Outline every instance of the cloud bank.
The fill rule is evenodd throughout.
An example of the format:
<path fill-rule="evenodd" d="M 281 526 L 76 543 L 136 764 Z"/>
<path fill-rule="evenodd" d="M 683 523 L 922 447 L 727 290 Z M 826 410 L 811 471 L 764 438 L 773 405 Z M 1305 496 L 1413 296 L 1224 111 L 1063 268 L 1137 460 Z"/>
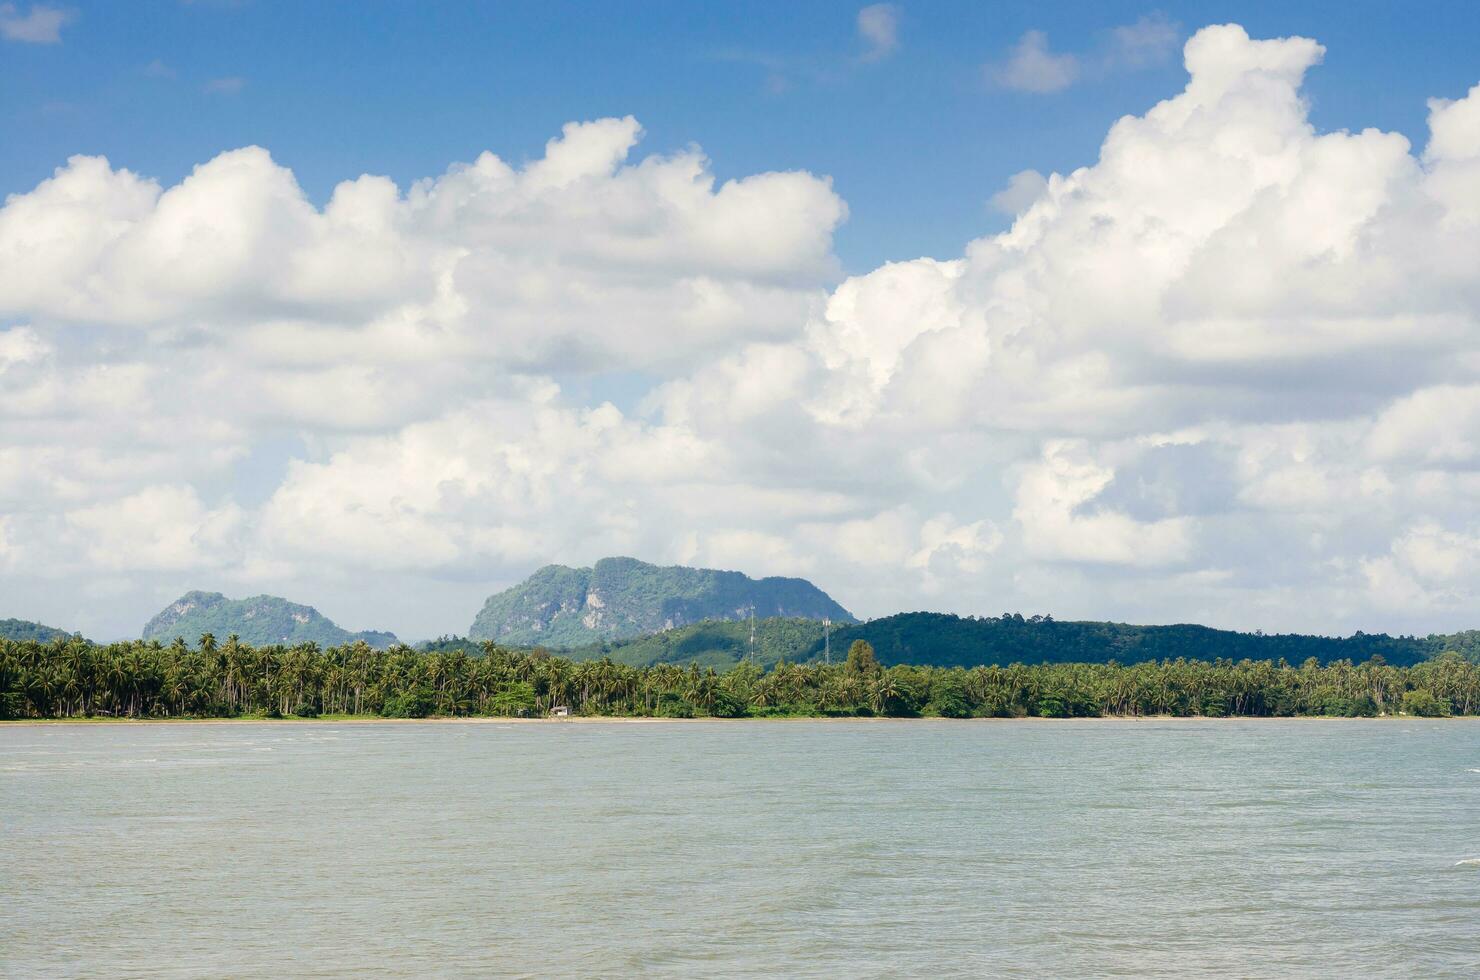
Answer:
<path fill-rule="evenodd" d="M 1480 87 L 1431 102 L 1426 145 L 1378 130 L 1320 133 L 1310 125 L 1300 86 L 1324 50 L 1307 38 L 1252 40 L 1236 25 L 1202 29 L 1185 44 L 1186 89 L 1109 129 L 1097 162 L 1068 174 L 1019 176 L 999 205 L 1018 215 L 1009 231 L 971 242 L 957 258 L 899 261 L 841 281 L 830 242 L 847 209 L 824 178 L 798 171 L 717 182 L 699 150 L 635 158 L 641 128 L 630 117 L 568 125 L 539 159 L 517 167 L 490 153 L 405 189 L 371 175 L 343 183 L 317 208 L 262 148 L 228 151 L 169 188 L 95 158 L 77 157 L 0 211 L 0 584 L 18 609 L 82 628 L 124 632 L 186 586 L 279 590 L 322 604 L 339 620 L 416 635 L 463 628 L 479 596 L 547 561 L 578 563 L 611 553 L 809 576 L 863 615 L 920 607 L 1326 630 L 1472 627 L 1480 520 Z"/>

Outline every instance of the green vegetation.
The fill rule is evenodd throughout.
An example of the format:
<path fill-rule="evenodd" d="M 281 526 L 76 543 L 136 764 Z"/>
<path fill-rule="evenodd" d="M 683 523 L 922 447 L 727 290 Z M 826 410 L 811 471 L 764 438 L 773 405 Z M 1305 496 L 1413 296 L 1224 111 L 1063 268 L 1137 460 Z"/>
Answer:
<path fill-rule="evenodd" d="M 167 643 L 179 637 L 191 642 L 203 634 L 224 635 L 236 634 L 246 643 L 263 645 L 312 643 L 327 647 L 362 641 L 374 648 L 386 648 L 398 642 L 393 633 L 375 631 L 351 632 L 343 629 L 311 607 L 290 602 L 278 597 L 262 595 L 234 601 L 219 593 L 193 591 L 187 593 L 158 614 L 144 627 L 143 638 Z"/>
<path fill-rule="evenodd" d="M 946 614 L 918 612 L 894 615 L 837 630 L 833 637 L 835 647 L 861 638 L 871 642 L 883 664 L 926 663 L 943 666 L 1007 665 L 1013 663 L 1135 663 L 1182 658 L 1209 660 L 1286 660 L 1295 664 L 1313 657 L 1324 664 L 1346 659 L 1357 663 L 1378 655 L 1391 664 L 1412 665 L 1446 650 L 1455 650 L 1480 662 L 1480 635 L 1475 632 L 1420 638 L 1358 633 L 1345 638 L 1290 634 L 1241 633 L 1195 625 L 1138 626 L 1117 623 L 1061 621 L 1045 616 L 960 617 Z M 820 633 L 813 650 L 821 649 Z"/>
<path fill-rule="evenodd" d="M 1298 668 L 1281 661 L 1173 660 L 1125 665 L 1076 663 L 972 667 L 885 666 L 867 640 L 853 641 L 843 662 L 830 665 L 779 663 L 768 671 L 748 662 L 723 673 L 694 664 L 635 667 L 604 659 L 578 661 L 484 645 L 482 654 L 419 652 L 401 645 L 380 653 L 362 641 L 325 650 L 313 644 L 255 647 L 206 635 L 196 645 L 139 641 L 100 645 L 75 637 L 44 642 L 0 639 L 0 718 L 132 717 L 241 717 L 541 715 L 558 704 L 584 715 L 685 717 L 858 716 L 1026 717 L 1091 717 L 1105 715 L 1248 716 L 1364 716 L 1398 712 L 1429 717 L 1480 712 L 1480 667 L 1452 651 L 1404 668 L 1374 658 L 1364 663 L 1307 661 Z"/>
<path fill-rule="evenodd" d="M 664 663 L 691 664 L 725 670 L 748 658 L 750 627 L 749 621 L 710 621 L 625 640 L 608 641 L 564 650 L 561 655 L 575 660 L 608 659 L 631 666 L 646 666 Z M 822 657 L 823 627 L 820 622 L 808 619 L 775 617 L 756 621 L 755 663 L 768 668 L 782 661 L 803 662 Z"/>
<path fill-rule="evenodd" d="M 906 613 L 834 628 L 831 636 L 834 660 L 856 639 L 867 639 L 884 665 L 909 664 L 944 666 L 1009 665 L 1015 663 L 1134 663 L 1174 659 L 1285 660 L 1296 664 L 1312 657 L 1325 664 L 1344 659 L 1359 663 L 1377 655 L 1394 665 L 1413 665 L 1445 651 L 1456 651 L 1472 662 L 1480 662 L 1480 630 L 1418 638 L 1359 633 L 1343 638 L 1288 634 L 1240 633 L 1193 625 L 1143 626 L 1096 622 L 1057 621 L 1050 617 L 1017 615 L 977 618 L 934 613 Z M 748 658 L 749 623 L 742 621 L 710 621 L 627 639 L 607 640 L 561 650 L 561 655 L 577 660 L 608 658 L 633 667 L 669 663 L 727 669 Z M 823 624 L 809 619 L 775 618 L 756 621 L 755 663 L 767 668 L 782 661 L 805 663 L 823 659 Z M 419 648 L 478 652 L 479 644 L 468 639 L 444 637 Z"/>
<path fill-rule="evenodd" d="M 629 558 L 607 558 L 586 569 L 553 565 L 540 569 L 521 584 L 489 598 L 468 630 L 474 640 L 493 640 L 507 645 L 569 648 L 636 637 L 707 620 L 736 620 L 748 618 L 753 607 L 756 618 L 789 617 L 854 622 L 854 617 L 819 589 L 803 579 L 777 577 L 754 580 L 740 573 L 678 566 L 660 567 Z"/>
<path fill-rule="evenodd" d="M 9 618 L 0 620 L 0 638 L 15 640 L 31 640 L 45 642 L 60 639 L 68 639 L 71 633 L 35 622 Z"/>

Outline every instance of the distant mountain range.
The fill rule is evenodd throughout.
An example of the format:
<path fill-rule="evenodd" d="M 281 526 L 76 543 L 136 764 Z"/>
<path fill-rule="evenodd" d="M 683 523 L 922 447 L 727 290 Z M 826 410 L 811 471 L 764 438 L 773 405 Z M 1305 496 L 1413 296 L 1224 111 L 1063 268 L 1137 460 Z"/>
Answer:
<path fill-rule="evenodd" d="M 19 641 L 32 640 L 42 642 L 49 642 L 59 639 L 68 639 L 72 634 L 56 628 L 30 621 L 9 618 L 0 620 L 0 638 Z"/>
<path fill-rule="evenodd" d="M 1343 638 L 1293 634 L 1242 633 L 1194 625 L 1143 626 L 1103 622 L 1058 621 L 1050 617 L 967 617 L 917 611 L 844 626 L 831 630 L 831 659 L 842 660 L 853 640 L 868 640 L 881 663 L 965 667 L 1022 663 L 1134 663 L 1181 658 L 1203 660 L 1284 660 L 1297 665 L 1313 657 L 1323 664 L 1338 660 L 1362 662 L 1378 655 L 1393 666 L 1408 666 L 1449 650 L 1480 662 L 1480 631 L 1412 638 L 1360 633 Z M 749 625 L 735 622 L 708 622 L 625 640 L 599 642 L 570 649 L 564 654 L 578 660 L 604 657 L 635 666 L 669 663 L 726 669 L 749 656 Z M 818 661 L 824 656 L 823 624 L 806 619 L 768 619 L 756 623 L 755 662 L 764 667 L 783 660 L 795 663 Z"/>
<path fill-rule="evenodd" d="M 297 604 L 278 597 L 263 595 L 237 600 L 229 599 L 220 593 L 191 591 L 172 603 L 149 621 L 144 627 L 143 639 L 169 642 L 179 637 L 194 645 L 203 633 L 212 633 L 219 641 L 235 633 L 243 643 L 254 645 L 316 643 L 323 647 L 336 646 L 362 640 L 373 647 L 384 648 L 399 642 L 393 633 L 378 631 L 350 632 L 340 627 L 310 606 Z"/>
<path fill-rule="evenodd" d="M 737 572 L 679 566 L 661 567 L 629 558 L 606 558 L 585 569 L 546 565 L 519 585 L 488 598 L 465 638 L 447 637 L 420 645 L 422 650 L 482 652 L 481 640 L 512 648 L 543 647 L 578 660 L 606 657 L 634 666 L 667 663 L 726 669 L 752 656 L 749 617 L 755 613 L 754 661 L 761 666 L 819 661 L 825 656 L 823 617 L 831 620 L 831 659 L 843 660 L 852 641 L 868 640 L 882 664 L 962 666 L 1050 663 L 1133 663 L 1181 658 L 1207 660 L 1365 661 L 1376 655 L 1396 666 L 1412 665 L 1449 650 L 1480 663 L 1480 630 L 1422 637 L 1359 633 L 1342 638 L 1295 634 L 1244 633 L 1187 624 L 1155 626 L 1061 620 L 1037 616 L 964 617 L 930 612 L 901 613 L 861 623 L 812 583 L 796 578 L 753 579 Z M 390 632 L 344 630 L 311 607 L 268 595 L 233 601 L 219 593 L 191 591 L 165 608 L 144 627 L 143 638 L 167 643 L 178 637 L 193 645 L 207 631 L 221 640 L 234 633 L 251 645 L 315 643 L 324 648 L 360 641 L 384 649 L 399 642 Z M 69 638 L 67 632 L 24 620 L 0 620 L 0 639 L 49 641 Z"/>
<path fill-rule="evenodd" d="M 680 566 L 656 566 L 629 557 L 604 558 L 589 569 L 552 565 L 540 569 L 523 582 L 488 599 L 469 629 L 469 638 L 516 646 L 542 645 L 554 649 L 572 648 L 595 642 L 626 639 L 710 620 L 785 617 L 851 623 L 857 621 L 848 611 L 811 583 L 803 579 L 774 577 L 754 579 L 738 572 Z"/>

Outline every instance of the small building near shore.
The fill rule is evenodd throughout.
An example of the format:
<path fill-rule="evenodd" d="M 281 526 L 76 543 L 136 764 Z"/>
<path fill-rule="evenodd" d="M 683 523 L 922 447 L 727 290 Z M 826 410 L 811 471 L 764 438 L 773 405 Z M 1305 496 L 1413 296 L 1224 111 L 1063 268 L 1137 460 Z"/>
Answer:
<path fill-rule="evenodd" d="M 551 708 L 549 714 L 550 718 L 564 718 L 569 717 L 570 713 L 569 707 L 565 705 L 558 705 Z"/>

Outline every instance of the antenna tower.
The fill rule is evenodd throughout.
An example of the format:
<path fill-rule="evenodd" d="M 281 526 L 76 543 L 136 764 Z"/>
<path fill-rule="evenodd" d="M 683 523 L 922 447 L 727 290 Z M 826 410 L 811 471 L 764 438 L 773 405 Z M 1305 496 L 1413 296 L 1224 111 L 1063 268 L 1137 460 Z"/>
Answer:
<path fill-rule="evenodd" d="M 829 666 L 831 662 L 830 655 L 830 618 L 825 616 L 823 620 L 824 625 L 825 647 L 825 663 Z"/>

